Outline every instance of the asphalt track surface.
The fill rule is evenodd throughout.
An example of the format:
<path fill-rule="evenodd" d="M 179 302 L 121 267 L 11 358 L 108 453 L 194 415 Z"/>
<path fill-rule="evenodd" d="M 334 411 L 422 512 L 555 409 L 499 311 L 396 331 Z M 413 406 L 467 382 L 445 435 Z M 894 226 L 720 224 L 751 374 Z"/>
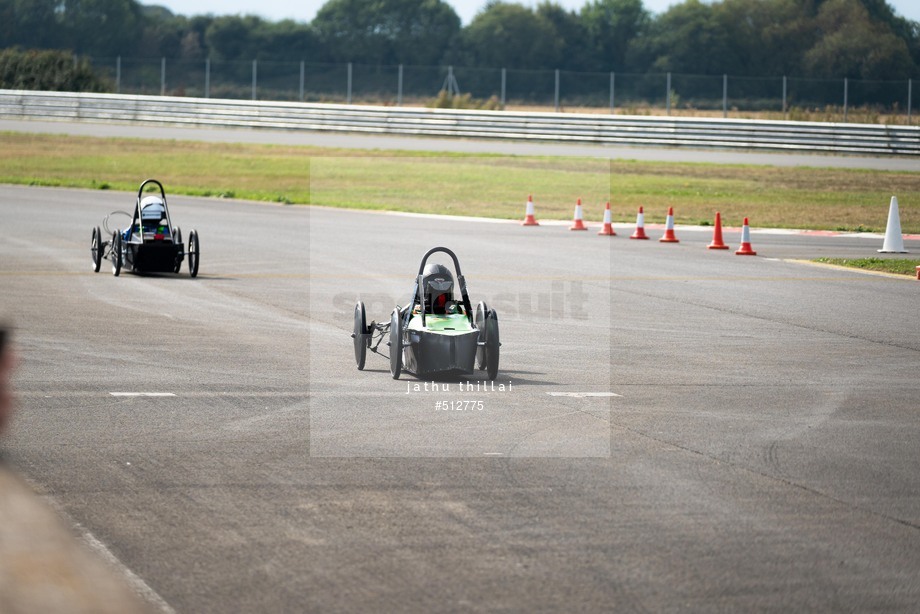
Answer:
<path fill-rule="evenodd" d="M 920 432 L 917 373 L 920 366 L 919 281 L 792 263 L 803 257 L 874 255 L 881 239 L 752 233 L 757 258 L 707 250 L 709 231 L 678 228 L 679 244 L 631 241 L 624 226 L 612 239 L 565 228 L 186 198 L 169 198 L 174 223 L 201 234 L 201 275 L 141 276 L 90 271 L 90 231 L 110 211 L 133 207 L 134 194 L 2 186 L 1 314 L 14 322 L 21 363 L 16 380 L 21 407 L 2 449 L 5 459 L 144 583 L 156 608 L 176 612 L 333 611 L 868 611 L 914 611 L 920 599 Z M 506 391 L 460 391 L 458 381 L 437 382 L 448 391 L 414 390 L 415 377 L 390 378 L 385 358 L 369 354 L 365 372 L 356 370 L 350 336 L 355 298 L 367 301 L 369 319 L 386 319 L 395 302 L 403 303 L 423 253 L 442 244 L 457 251 L 474 303 L 484 299 L 499 311 L 503 348 L 498 382 Z M 482 402 L 482 408 L 437 409 L 437 402 Z M 737 248 L 737 231 L 726 231 L 726 241 Z"/>

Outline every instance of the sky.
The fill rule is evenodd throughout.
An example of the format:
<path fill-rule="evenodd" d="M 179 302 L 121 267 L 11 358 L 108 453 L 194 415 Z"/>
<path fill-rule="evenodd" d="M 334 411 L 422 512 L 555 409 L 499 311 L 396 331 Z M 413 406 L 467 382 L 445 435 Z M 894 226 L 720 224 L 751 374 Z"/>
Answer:
<path fill-rule="evenodd" d="M 187 16 L 210 13 L 216 15 L 251 14 L 257 15 L 271 21 L 277 21 L 289 18 L 301 22 L 310 22 L 320 7 L 325 4 L 325 0 L 140 0 L 140 4 L 155 4 L 167 7 L 173 13 Z M 464 26 L 468 25 L 472 19 L 486 4 L 486 0 L 445 0 L 454 7 Z M 897 14 L 920 23 L 920 3 L 916 0 L 887 0 Z M 644 0 L 643 4 L 647 10 L 653 13 L 660 13 L 681 0 Z M 572 10 L 579 10 L 589 0 L 555 0 L 557 4 Z M 509 0 L 527 6 L 536 6 L 539 0 Z"/>

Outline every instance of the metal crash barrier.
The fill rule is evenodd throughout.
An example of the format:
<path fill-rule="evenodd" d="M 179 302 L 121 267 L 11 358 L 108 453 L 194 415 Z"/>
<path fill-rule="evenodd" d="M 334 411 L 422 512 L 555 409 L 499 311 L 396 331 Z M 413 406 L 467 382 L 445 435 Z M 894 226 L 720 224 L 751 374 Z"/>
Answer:
<path fill-rule="evenodd" d="M 0 90 L 0 118 L 168 125 L 238 127 L 284 130 L 325 131 L 369 134 L 525 140 L 610 145 L 721 148 L 772 151 L 855 154 L 920 155 L 920 127 L 913 126 L 647 116 L 508 112 L 254 101 L 148 96 Z"/>

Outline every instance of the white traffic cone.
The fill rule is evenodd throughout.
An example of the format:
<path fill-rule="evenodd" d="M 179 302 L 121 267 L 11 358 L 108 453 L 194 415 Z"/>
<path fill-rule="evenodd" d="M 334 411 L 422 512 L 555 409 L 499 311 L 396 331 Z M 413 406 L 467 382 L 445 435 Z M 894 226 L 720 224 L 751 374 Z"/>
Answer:
<path fill-rule="evenodd" d="M 899 216 L 899 211 L 897 197 L 893 195 L 891 198 L 885 236 L 882 249 L 876 251 L 880 253 L 908 253 L 904 246 Z"/>

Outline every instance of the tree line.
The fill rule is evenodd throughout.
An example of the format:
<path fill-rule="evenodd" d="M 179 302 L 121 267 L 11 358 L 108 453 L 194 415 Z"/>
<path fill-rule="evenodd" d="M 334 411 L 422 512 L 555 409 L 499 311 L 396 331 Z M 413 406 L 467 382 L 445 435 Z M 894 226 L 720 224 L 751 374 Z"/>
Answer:
<path fill-rule="evenodd" d="M 139 4 L 136 0 L 0 0 L 0 48 L 56 49 L 97 58 L 167 58 L 171 60 L 264 61 L 298 61 L 378 65 L 502 67 L 508 69 L 638 73 L 663 72 L 715 75 L 896 80 L 920 77 L 920 23 L 897 16 L 885 0 L 720 0 L 710 3 L 686 0 L 657 15 L 651 14 L 640 0 L 588 0 L 580 10 L 568 10 L 548 0 L 532 8 L 500 0 L 490 1 L 465 28 L 453 8 L 442 0 L 327 0 L 311 22 L 268 21 L 255 16 L 175 15 L 163 7 Z"/>

